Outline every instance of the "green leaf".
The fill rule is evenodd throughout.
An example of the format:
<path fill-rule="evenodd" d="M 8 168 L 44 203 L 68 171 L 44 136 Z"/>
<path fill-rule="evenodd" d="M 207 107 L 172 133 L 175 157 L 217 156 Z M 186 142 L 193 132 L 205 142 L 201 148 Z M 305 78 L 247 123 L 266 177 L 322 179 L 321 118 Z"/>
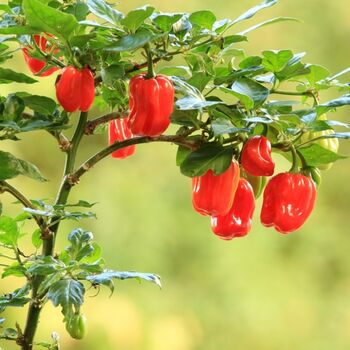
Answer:
<path fill-rule="evenodd" d="M 38 30 L 33 28 L 29 26 L 22 26 L 14 25 L 16 26 L 0 27 L 0 34 L 7 35 L 7 34 L 22 35 L 29 35 L 38 33 Z"/>
<path fill-rule="evenodd" d="M 327 102 L 319 105 L 316 108 L 317 114 L 320 115 L 321 115 L 335 108 L 345 106 L 350 105 L 350 94 L 346 94 L 341 97 Z"/>
<path fill-rule="evenodd" d="M 300 152 L 305 159 L 307 165 L 317 167 L 326 164 L 332 163 L 338 160 L 347 158 L 347 157 L 340 155 L 329 150 L 317 144 L 310 144 L 312 145 L 306 147 L 300 148 L 298 148 L 298 152 Z"/>
<path fill-rule="evenodd" d="M 162 13 L 152 16 L 152 20 L 159 28 L 165 32 L 167 32 L 171 31 L 173 24 L 180 20 L 183 15 L 184 14 L 175 14 Z"/>
<path fill-rule="evenodd" d="M 147 5 L 142 7 L 141 7 L 131 11 L 126 15 L 124 19 L 122 19 L 121 23 L 130 30 L 134 32 L 138 29 L 145 20 L 151 16 L 155 9 L 156 8 Z"/>
<path fill-rule="evenodd" d="M 114 9 L 105 2 L 106 1 L 100 0 L 88 0 L 87 3 L 89 9 L 92 13 L 98 17 L 103 19 L 110 23 L 115 24 L 119 24 L 121 20 L 124 16 L 122 13 Z"/>
<path fill-rule="evenodd" d="M 328 77 L 330 74 L 329 70 L 324 67 L 320 65 L 311 64 L 313 65 L 308 65 L 306 66 L 310 69 L 310 73 L 306 75 L 305 76 L 305 77 L 309 82 L 312 87 L 315 87 L 317 82 L 318 82 Z"/>
<path fill-rule="evenodd" d="M 159 71 L 159 74 L 169 75 L 170 76 L 175 75 L 181 77 L 187 78 L 191 76 L 191 72 L 189 68 L 186 66 L 163 66 L 165 67 L 161 67 Z"/>
<path fill-rule="evenodd" d="M 204 100 L 204 101 L 198 98 L 190 96 L 191 97 L 185 97 L 176 101 L 176 105 L 179 110 L 184 110 L 182 111 L 189 110 L 200 110 L 205 108 L 208 107 L 220 104 L 224 104 L 223 103 L 222 101 L 210 101 Z"/>
<path fill-rule="evenodd" d="M 244 59 L 244 60 L 240 62 L 239 67 L 242 69 L 248 69 L 248 68 L 260 66 L 262 62 L 262 58 L 258 56 L 250 56 Z"/>
<path fill-rule="evenodd" d="M 279 1 L 277 0 L 265 0 L 265 1 L 258 5 L 250 9 L 241 15 L 231 23 L 234 24 L 235 24 L 244 20 L 246 20 L 253 17 L 256 13 L 266 8 L 270 7 L 274 5 Z"/>
<path fill-rule="evenodd" d="M 171 122 L 175 124 L 187 126 L 196 126 L 199 122 L 199 120 L 197 120 L 198 111 L 196 110 L 181 110 L 175 109 L 171 116 L 170 117 Z"/>
<path fill-rule="evenodd" d="M 201 176 L 205 174 L 209 169 L 213 170 L 214 174 L 218 175 L 222 173 L 227 170 L 230 165 L 232 161 L 233 153 L 233 149 L 230 147 L 225 147 L 215 143 L 210 143 L 205 145 L 199 149 L 195 151 L 190 153 L 182 163 L 180 167 L 181 173 L 186 176 L 192 177 Z"/>
<path fill-rule="evenodd" d="M 46 32 L 58 37 L 68 40 L 71 35 L 72 35 L 79 25 L 76 19 L 73 15 L 65 13 L 48 6 L 44 4 L 38 0 L 23 0 L 22 6 L 26 17 L 27 23 L 31 26 L 43 32 Z"/>
<path fill-rule="evenodd" d="M 268 25 L 278 23 L 278 22 L 293 21 L 300 22 L 297 18 L 289 17 L 279 17 L 264 21 L 245 30 L 238 34 L 245 35 L 255 30 Z"/>
<path fill-rule="evenodd" d="M 50 98 L 49 98 L 45 96 L 34 95 L 30 95 L 26 93 L 16 93 L 16 95 L 20 97 L 23 101 L 25 105 L 25 106 L 34 111 L 44 115 L 49 115 L 53 114 L 57 106 L 56 102 Z"/>
<path fill-rule="evenodd" d="M 21 288 L 17 289 L 12 293 L 4 295 L 5 296 L 0 296 L 0 311 L 2 309 L 1 308 L 12 307 L 22 307 L 27 304 L 30 300 L 30 298 L 26 297 L 29 294 L 30 290 L 30 285 L 28 284 Z"/>
<path fill-rule="evenodd" d="M 218 135 L 235 133 L 246 132 L 251 132 L 251 128 L 238 128 L 233 125 L 228 119 L 224 118 L 216 118 L 211 124 L 214 134 L 214 136 L 218 136 Z"/>
<path fill-rule="evenodd" d="M 60 305 L 62 309 L 63 314 L 65 315 L 71 310 L 73 306 L 78 310 L 84 301 L 84 297 L 85 289 L 82 283 L 78 281 L 71 279 L 63 279 L 51 285 L 48 292 L 47 297 L 53 304 L 56 307 Z"/>
<path fill-rule="evenodd" d="M 0 219 L 0 243 L 1 243 L 8 246 L 15 247 L 16 247 L 19 236 L 20 238 L 20 233 L 16 220 L 10 217 L 6 216 L 1 216 Z"/>
<path fill-rule="evenodd" d="M 20 83 L 32 84 L 37 82 L 37 80 L 33 79 L 22 73 L 18 73 L 10 69 L 2 68 L 0 68 L 0 84 L 7 84 L 15 82 Z"/>
<path fill-rule="evenodd" d="M 262 85 L 249 78 L 241 77 L 235 81 L 231 87 L 231 90 L 236 97 L 238 97 L 247 109 L 251 109 L 260 105 L 266 100 L 269 95 L 269 90 Z"/>
<path fill-rule="evenodd" d="M 288 63 L 293 57 L 293 55 L 292 51 L 288 50 L 272 50 L 268 51 L 263 51 L 263 56 L 264 58 L 262 64 L 268 71 L 274 72 L 278 72 L 284 69 Z"/>
<path fill-rule="evenodd" d="M 28 272 L 34 275 L 34 274 L 39 275 L 49 275 L 57 272 L 64 267 L 64 266 L 51 256 L 48 256 L 41 259 L 37 259 L 28 269 Z"/>
<path fill-rule="evenodd" d="M 202 10 L 204 11 L 199 11 L 195 12 L 190 15 L 189 20 L 192 24 L 198 25 L 199 27 L 203 27 L 209 30 L 212 30 L 213 26 L 213 25 L 216 21 L 216 17 L 212 12 L 207 10 Z"/>
<path fill-rule="evenodd" d="M 23 100 L 19 98 L 19 97 L 13 94 L 10 94 L 7 98 L 4 105 L 3 116 L 2 120 L 9 121 L 17 121 L 20 117 L 24 111 L 25 107 Z"/>
<path fill-rule="evenodd" d="M 101 70 L 101 75 L 103 83 L 109 86 L 113 87 L 114 84 L 117 79 L 119 79 L 123 78 L 125 74 L 125 70 L 123 65 L 118 65 L 117 63 L 116 65 L 112 65 Z"/>
<path fill-rule="evenodd" d="M 160 277 L 157 275 L 149 273 L 132 272 L 122 271 L 104 270 L 103 273 L 95 275 L 87 276 L 86 279 L 95 285 L 106 285 L 110 287 L 113 292 L 113 288 L 112 279 L 118 279 L 123 280 L 130 279 L 145 280 L 154 283 L 160 287 L 161 285 Z"/>
<path fill-rule="evenodd" d="M 46 181 L 36 166 L 28 162 L 19 159 L 15 157 L 11 154 L 7 152 L 0 151 L 0 180 L 4 180 L 13 178 L 19 175 L 23 175 L 39 181 Z"/>
<path fill-rule="evenodd" d="M 191 152 L 191 151 L 188 147 L 180 146 L 179 146 L 177 151 L 176 158 L 176 165 L 180 167 L 183 162 Z"/>
<path fill-rule="evenodd" d="M 32 237 L 32 243 L 35 248 L 38 249 L 40 248 L 43 242 L 41 238 L 41 230 L 39 229 L 37 229 L 33 232 Z"/>
<path fill-rule="evenodd" d="M 148 31 L 139 31 L 137 33 L 125 36 L 111 46 L 106 48 L 105 50 L 107 51 L 120 52 L 127 51 L 131 51 L 139 48 L 142 47 L 149 42 L 156 38 L 156 35 Z"/>
<path fill-rule="evenodd" d="M 18 263 L 15 263 L 10 266 L 5 268 L 4 269 L 2 276 L 2 278 L 5 278 L 10 276 L 21 277 L 25 276 L 26 270 L 23 266 Z"/>

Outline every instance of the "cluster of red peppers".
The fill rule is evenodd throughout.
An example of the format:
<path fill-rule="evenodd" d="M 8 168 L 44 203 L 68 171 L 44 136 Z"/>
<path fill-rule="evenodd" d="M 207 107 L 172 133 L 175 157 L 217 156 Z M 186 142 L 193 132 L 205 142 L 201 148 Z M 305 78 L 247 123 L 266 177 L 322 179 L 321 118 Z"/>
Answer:
<path fill-rule="evenodd" d="M 241 152 L 241 170 L 237 161 L 233 160 L 228 169 L 220 175 L 215 175 L 213 171 L 209 169 L 203 176 L 192 178 L 192 201 L 194 209 L 202 215 L 210 216 L 212 231 L 218 236 L 226 240 L 247 235 L 251 228 L 255 205 L 255 200 L 260 194 L 265 185 L 266 177 L 274 175 L 275 165 L 271 157 L 271 143 L 265 136 L 255 136 L 246 141 Z M 130 112 L 127 118 L 111 120 L 109 124 L 109 145 L 129 139 L 134 135 L 155 137 L 163 133 L 169 126 L 174 103 L 174 87 L 171 80 L 167 77 L 162 75 L 153 76 L 148 74 L 140 74 L 131 78 L 129 86 L 129 106 Z M 300 173 L 288 172 L 278 174 L 270 179 L 264 191 L 263 202 L 260 218 L 263 225 L 274 228 L 281 233 L 293 232 L 302 226 L 312 212 L 316 195 L 316 189 L 313 179 Z M 67 112 L 73 112 L 78 110 L 85 112 L 90 109 L 95 97 L 94 77 L 92 71 L 87 67 L 80 69 L 73 66 L 67 66 L 62 71 L 56 85 L 56 95 L 59 102 Z M 33 73 L 42 76 L 48 76 L 58 69 L 54 67 L 45 71 L 46 62 L 33 57 L 29 54 L 33 48 L 29 46 L 22 49 L 26 62 Z M 135 144 L 113 151 L 112 156 L 118 159 L 123 159 L 135 153 Z M 47 39 L 41 36 L 34 35 L 35 44 L 44 54 L 47 49 Z"/>
<path fill-rule="evenodd" d="M 217 176 L 209 169 L 205 175 L 192 179 L 192 197 L 194 209 L 201 214 L 211 216 L 211 223 L 212 231 L 218 236 L 226 240 L 247 235 L 251 228 L 252 220 L 255 207 L 255 200 L 264 185 L 263 177 L 273 175 L 275 166 L 271 156 L 271 144 L 265 136 L 255 136 L 247 141 L 244 145 L 241 154 L 241 163 L 243 176 L 241 178 L 238 164 L 235 160 L 225 172 Z M 310 177 L 297 173 L 288 172 L 279 174 L 271 178 L 264 191 L 263 203 L 260 218 L 263 225 L 269 227 L 273 227 L 281 233 L 290 233 L 301 227 L 310 215 L 314 206 L 316 194 L 316 186 Z"/>

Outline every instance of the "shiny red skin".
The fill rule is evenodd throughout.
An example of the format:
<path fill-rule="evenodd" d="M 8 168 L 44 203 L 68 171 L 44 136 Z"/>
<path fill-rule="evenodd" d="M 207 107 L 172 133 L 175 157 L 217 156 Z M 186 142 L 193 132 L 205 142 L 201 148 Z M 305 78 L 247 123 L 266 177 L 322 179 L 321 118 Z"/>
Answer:
<path fill-rule="evenodd" d="M 133 137 L 133 135 L 128 126 L 128 122 L 126 117 L 122 119 L 117 119 L 110 121 L 108 131 L 109 129 L 109 145 L 113 144 L 117 141 L 124 141 Z M 131 145 L 133 146 L 128 146 L 118 150 L 112 153 L 112 158 L 122 159 L 126 158 L 134 154 L 136 149 L 136 145 Z"/>
<path fill-rule="evenodd" d="M 256 176 L 269 176 L 273 175 L 274 171 L 275 165 L 271 157 L 271 143 L 266 137 L 262 136 L 255 136 L 247 141 L 244 145 L 241 155 L 241 164 L 245 171 L 251 175 Z"/>
<path fill-rule="evenodd" d="M 24 57 L 26 63 L 33 74 L 37 74 L 38 73 L 46 66 L 46 62 L 44 61 L 30 56 L 30 49 L 32 49 L 29 45 L 28 47 L 22 48 L 22 50 Z M 44 52 L 46 52 L 47 46 L 47 39 L 39 35 L 34 35 L 34 39 L 36 43 L 41 49 Z M 59 69 L 57 67 L 53 67 L 40 74 L 41 77 L 45 77 L 50 75 Z"/>
<path fill-rule="evenodd" d="M 231 209 L 226 215 L 220 216 L 211 216 L 211 227 L 214 234 L 225 240 L 230 240 L 236 237 L 242 237 L 248 234 L 251 228 L 253 215 L 255 208 L 255 198 L 253 189 L 249 182 L 245 178 L 240 178 Z"/>
<path fill-rule="evenodd" d="M 231 209 L 239 179 L 240 171 L 238 163 L 234 161 L 224 173 L 216 176 L 212 170 L 208 170 L 206 174 L 202 176 L 192 178 L 192 201 L 194 209 L 202 215 L 214 216 L 227 214 L 230 209 Z"/>
<path fill-rule="evenodd" d="M 72 66 L 68 66 L 62 70 L 62 73 L 56 85 L 56 97 L 63 108 L 68 112 L 74 112 L 78 110 L 85 112 L 89 110 L 94 100 L 95 95 L 94 78 L 92 73 L 88 67 L 80 70 Z"/>
<path fill-rule="evenodd" d="M 316 188 L 314 182 L 308 177 L 300 174 L 288 173 L 280 173 L 272 178 L 268 183 L 265 189 L 260 219 L 263 225 L 269 227 L 273 227 L 278 231 L 282 233 L 290 233 L 300 228 L 305 222 L 313 210 L 316 196 Z"/>
<path fill-rule="evenodd" d="M 147 136 L 157 136 L 163 133 L 168 127 L 170 123 L 170 119 L 169 118 L 173 111 L 174 101 L 174 87 L 172 81 L 167 77 L 163 75 L 159 75 L 154 78 L 146 78 L 146 74 L 141 74 L 131 78 L 129 86 L 129 106 L 130 110 L 129 121 L 129 125 L 130 129 L 134 135 Z"/>

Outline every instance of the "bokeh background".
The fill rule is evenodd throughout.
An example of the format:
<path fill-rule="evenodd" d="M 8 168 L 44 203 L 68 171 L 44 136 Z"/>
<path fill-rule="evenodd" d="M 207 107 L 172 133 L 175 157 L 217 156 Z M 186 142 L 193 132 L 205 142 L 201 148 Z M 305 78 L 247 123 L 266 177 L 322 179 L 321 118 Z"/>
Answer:
<path fill-rule="evenodd" d="M 217 349 L 296 350 L 348 350 L 350 346 L 350 234 L 349 230 L 350 190 L 349 176 L 350 160 L 338 162 L 331 170 L 324 174 L 314 213 L 302 229 L 290 235 L 283 236 L 260 225 L 258 218 L 261 201 L 258 202 L 254 226 L 247 238 L 227 242 L 219 240 L 211 232 L 208 219 L 196 214 L 191 206 L 190 180 L 182 176 L 175 164 L 176 147 L 167 144 L 139 145 L 136 156 L 124 161 L 107 158 L 82 179 L 80 186 L 73 191 L 71 201 L 81 198 L 98 204 L 95 208 L 99 220 L 86 220 L 78 224 L 85 229 L 91 230 L 102 247 L 108 266 L 120 270 L 133 270 L 158 273 L 162 276 L 163 290 L 150 284 L 131 281 L 117 282 L 115 294 L 110 297 L 108 290 L 95 297 L 95 290 L 88 291 L 83 309 L 89 320 L 89 334 L 83 341 L 77 342 L 69 338 L 64 329 L 60 312 L 49 304 L 42 315 L 38 339 L 47 341 L 52 330 L 59 332 L 63 350 L 212 350 Z M 277 16 L 292 16 L 301 19 L 303 23 L 283 23 L 264 28 L 250 34 L 249 41 L 243 47 L 251 54 L 256 54 L 265 49 L 291 49 L 296 52 L 307 51 L 306 61 L 324 65 L 334 74 L 350 65 L 350 17 L 348 0 L 280 0 L 280 4 L 261 13 L 236 28 L 243 29 L 260 21 Z M 31 198 L 54 198 L 60 180 L 63 157 L 52 138 L 44 133 L 23 135 L 23 142 L 2 142 L 2 148 L 36 164 L 50 181 L 44 185 L 22 177 L 11 182 L 19 187 Z M 207 8 L 215 12 L 218 18 L 235 17 L 259 1 L 179 0 L 175 1 L 149 0 L 148 3 L 166 12 L 193 11 Z M 2 94 L 18 90 L 53 95 L 53 76 L 33 86 L 2 85 Z M 106 134 L 86 138 L 79 159 L 84 159 L 106 144 Z M 0 281 L 0 293 L 9 292 L 20 284 L 18 277 Z M 2 198 L 6 215 L 20 212 L 20 206 L 12 205 L 13 199 L 4 194 Z M 9 323 L 19 320 L 24 323 L 24 310 L 13 309 L 5 314 Z M 76 225 L 64 223 L 61 228 L 58 250 L 64 246 L 67 234 Z M 119 9 L 126 11 L 145 4 L 142 0 L 120 1 Z M 12 68 L 29 74 L 20 53 L 12 63 Z M 349 109 L 343 108 L 337 115 L 342 121 L 349 121 Z M 350 155 L 350 142 L 343 141 L 340 153 Z M 14 345 L 3 342 L 0 346 L 5 350 L 18 349 Z M 332 97 L 332 93 L 323 93 L 321 97 L 325 101 Z M 281 161 L 278 166 L 282 169 L 286 165 Z"/>

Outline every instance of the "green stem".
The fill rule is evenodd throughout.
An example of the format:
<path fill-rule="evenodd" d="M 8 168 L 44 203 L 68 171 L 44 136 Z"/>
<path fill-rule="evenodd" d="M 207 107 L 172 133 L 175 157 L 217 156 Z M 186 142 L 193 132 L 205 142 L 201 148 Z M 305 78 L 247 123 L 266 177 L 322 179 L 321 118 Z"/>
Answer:
<path fill-rule="evenodd" d="M 298 159 L 298 155 L 296 150 L 293 144 L 290 149 L 291 153 L 292 153 L 293 161 L 292 166 L 289 172 L 292 173 L 298 173 L 299 171 Z"/>
<path fill-rule="evenodd" d="M 310 92 L 309 91 L 303 92 L 284 91 L 280 90 L 276 90 L 272 89 L 271 91 L 270 89 L 270 94 L 291 95 L 289 96 L 311 96 Z"/>
<path fill-rule="evenodd" d="M 145 46 L 146 54 L 147 52 L 147 56 L 148 74 L 147 72 L 146 78 L 149 79 L 154 78 L 156 75 L 154 69 L 152 54 L 150 44 L 148 44 Z"/>
<path fill-rule="evenodd" d="M 67 180 L 69 174 L 73 171 L 75 163 L 77 151 L 81 140 L 83 136 L 87 121 L 88 113 L 86 112 L 81 112 L 79 121 L 71 142 L 71 148 L 68 150 L 65 164 L 64 175 L 56 200 L 55 204 L 66 204 L 71 188 Z M 42 304 L 40 300 L 38 300 L 38 289 L 43 280 L 42 276 L 37 275 L 33 277 L 32 286 L 32 300 L 29 307 L 26 324 L 22 341 L 22 350 L 33 350 L 33 343 L 39 320 L 40 313 L 42 308 Z M 55 239 L 59 228 L 60 221 L 58 220 L 56 224 L 51 227 L 51 234 L 49 238 L 43 241 L 42 255 L 49 256 L 54 254 Z M 51 223 L 60 218 L 53 217 Z"/>

